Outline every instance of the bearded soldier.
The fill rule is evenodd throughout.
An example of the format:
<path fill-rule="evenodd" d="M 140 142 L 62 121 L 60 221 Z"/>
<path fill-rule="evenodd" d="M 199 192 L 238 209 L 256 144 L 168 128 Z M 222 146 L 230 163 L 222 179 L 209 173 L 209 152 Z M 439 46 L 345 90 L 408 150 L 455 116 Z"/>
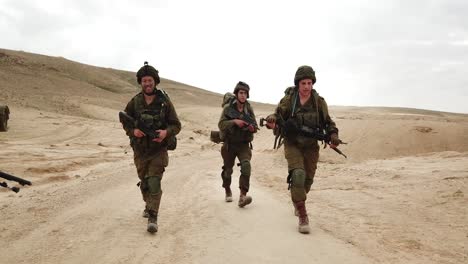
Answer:
<path fill-rule="evenodd" d="M 223 164 L 221 176 L 223 182 L 222 186 L 225 190 L 225 202 L 232 202 L 231 178 L 236 157 L 239 159 L 240 175 L 239 181 L 240 195 L 238 205 L 241 208 L 251 203 L 253 199 L 246 194 L 249 190 L 251 170 L 251 166 L 250 161 L 252 157 L 251 142 L 253 139 L 253 134 L 257 132 L 257 124 L 255 120 L 255 115 L 251 106 L 247 100 L 249 97 L 249 85 L 243 82 L 239 82 L 235 87 L 234 92 L 235 97 L 224 105 L 223 110 L 218 125 L 220 132 L 223 136 L 224 140 L 221 150 L 221 154 L 223 159 Z"/>
<path fill-rule="evenodd" d="M 142 91 L 133 97 L 127 105 L 125 109 L 126 113 L 136 121 L 133 124 L 123 123 L 123 127 L 130 139 L 130 143 L 134 152 L 134 162 L 140 182 L 140 189 L 144 200 L 146 204 L 143 216 L 148 218 L 147 232 L 154 233 L 158 231 L 157 218 L 162 194 L 161 183 L 162 177 L 169 160 L 167 149 L 174 149 L 175 137 L 181 130 L 181 125 L 173 105 L 165 91 L 155 88 L 161 82 L 156 69 L 145 62 L 144 66 L 140 68 L 136 75 L 138 83 L 141 87 Z M 158 136 L 153 139 L 144 133 L 139 125 L 144 125 Z"/>
<path fill-rule="evenodd" d="M 319 147 L 318 140 L 310 135 L 314 133 L 304 133 L 304 131 L 322 131 L 330 140 L 330 146 L 334 148 L 340 144 L 338 136 L 338 129 L 332 119 L 330 118 L 327 105 L 323 97 L 319 96 L 314 87 L 316 80 L 315 71 L 309 66 L 302 66 L 297 69 L 294 80 L 295 86 L 287 88 L 284 96 L 278 105 L 275 112 L 267 117 L 267 127 L 275 129 L 276 133 L 282 133 L 284 137 L 284 154 L 288 164 L 288 181 L 290 188 L 292 201 L 295 208 L 295 213 L 299 218 L 298 231 L 302 233 L 309 233 L 310 231 L 308 218 L 305 201 L 313 183 L 319 157 Z"/>

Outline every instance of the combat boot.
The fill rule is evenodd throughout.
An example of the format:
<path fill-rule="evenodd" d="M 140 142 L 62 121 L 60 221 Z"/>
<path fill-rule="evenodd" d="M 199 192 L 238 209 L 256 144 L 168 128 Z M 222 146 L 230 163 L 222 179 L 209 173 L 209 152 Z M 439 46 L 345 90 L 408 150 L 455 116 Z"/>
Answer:
<path fill-rule="evenodd" d="M 149 214 L 147 209 L 145 208 L 142 214 L 142 217 L 147 218 L 149 217 Z"/>
<path fill-rule="evenodd" d="M 225 201 L 228 202 L 232 202 L 233 200 L 232 196 L 232 192 L 230 188 L 231 187 L 227 187 L 226 189 L 225 187 Z"/>
<path fill-rule="evenodd" d="M 296 206 L 299 215 L 299 219 L 298 230 L 300 233 L 307 234 L 310 232 L 309 221 L 305 205 L 305 201 L 295 202 L 295 208 Z"/>
<path fill-rule="evenodd" d="M 251 196 L 247 196 L 246 193 L 247 192 L 241 191 L 241 193 L 239 199 L 238 205 L 241 209 L 242 208 L 247 205 L 251 203 L 252 202 L 252 198 Z"/>
<path fill-rule="evenodd" d="M 157 214 L 155 211 L 151 210 L 149 210 L 148 213 L 148 220 L 147 231 L 151 233 L 154 233 L 158 231 L 157 218 Z"/>

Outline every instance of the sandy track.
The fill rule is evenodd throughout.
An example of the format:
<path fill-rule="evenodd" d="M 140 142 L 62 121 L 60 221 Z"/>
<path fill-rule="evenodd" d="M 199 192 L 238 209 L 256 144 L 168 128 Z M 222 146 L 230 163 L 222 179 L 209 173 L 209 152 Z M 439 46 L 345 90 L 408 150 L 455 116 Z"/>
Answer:
<path fill-rule="evenodd" d="M 214 127 L 217 114 L 211 107 L 201 111 L 209 117 L 210 123 L 198 123 L 194 108 L 186 107 L 179 110 L 184 126 L 177 151 L 171 153 L 171 161 L 163 181 L 164 192 L 159 221 L 160 232 L 153 237 L 145 231 L 146 220 L 140 216 L 143 205 L 136 183 L 137 179 L 128 140 L 116 121 L 96 120 L 28 110 L 16 111 L 18 117 L 10 122 L 13 129 L 0 137 L 0 169 L 31 179 L 34 185 L 15 194 L 0 188 L 0 253 L 5 263 L 212 263 L 291 263 L 304 261 L 310 263 L 459 263 L 467 259 L 466 243 L 468 235 L 466 202 L 468 192 L 467 153 L 455 152 L 442 152 L 363 162 L 353 161 L 355 153 L 345 145 L 342 150 L 351 156 L 348 161 L 328 149 L 321 151 L 321 159 L 313 189 L 307 200 L 313 232 L 309 235 L 301 235 L 296 230 L 297 218 L 293 216 L 285 182 L 286 166 L 282 150 L 271 150 L 273 138 L 268 130 L 261 130 L 254 142 L 252 185 L 253 204 L 244 209 L 224 202 L 219 173 L 222 161 L 219 154 L 219 146 L 208 142 L 208 129 Z M 235 169 L 233 187 L 237 185 L 239 171 Z M 28 123 L 33 125 L 33 129 L 27 129 Z"/>
<path fill-rule="evenodd" d="M 52 192 L 62 200 L 70 200 L 69 204 L 62 204 L 42 215 L 36 214 L 23 224 L 28 226 L 25 230 L 26 234 L 21 233 L 22 226 L 11 222 L 4 228 L 15 229 L 18 238 L 8 237 L 8 244 L 3 238 L 0 253 L 5 263 L 146 263 L 150 262 L 165 263 L 240 263 L 293 263 L 303 261 L 310 263 L 369 263 L 355 248 L 329 235 L 312 224 L 312 234 L 307 236 L 296 232 L 296 219 L 287 200 L 276 197 L 270 192 L 254 183 L 252 189 L 255 203 L 241 210 L 235 203 L 225 204 L 220 186 L 218 166 L 212 161 L 220 158 L 215 151 L 209 151 L 195 159 L 190 155 L 173 160 L 164 178 L 164 192 L 159 224 L 161 230 L 154 236 L 145 231 L 146 220 L 140 216 L 143 205 L 136 185 L 136 176 L 131 160 L 98 166 L 92 172 L 98 176 L 95 180 L 84 183 L 66 182 L 66 186 Z M 18 211 L 28 206 L 23 204 L 32 189 L 24 189 L 22 197 L 7 197 L 14 205 L 4 207 L 5 211 Z M 31 209 L 41 211 L 36 206 L 46 207 L 56 199 L 43 200 Z M 15 217 L 28 218 L 28 212 Z"/>

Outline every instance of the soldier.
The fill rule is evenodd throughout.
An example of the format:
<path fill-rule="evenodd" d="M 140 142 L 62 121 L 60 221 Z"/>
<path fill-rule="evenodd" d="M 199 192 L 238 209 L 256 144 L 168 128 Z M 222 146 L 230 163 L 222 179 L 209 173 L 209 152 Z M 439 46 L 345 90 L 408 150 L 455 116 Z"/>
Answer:
<path fill-rule="evenodd" d="M 140 182 L 140 187 L 143 198 L 146 204 L 143 217 L 148 217 L 147 232 L 154 233 L 158 231 L 157 218 L 162 194 L 161 183 L 162 177 L 169 160 L 167 150 L 175 140 L 175 136 L 181 131 L 181 124 L 179 120 L 174 107 L 167 94 L 156 87 L 160 82 L 160 78 L 156 69 L 145 62 L 144 66 L 140 68 L 136 75 L 138 83 L 141 87 L 142 91 L 133 97 L 125 108 L 125 112 L 139 122 L 142 122 L 156 131 L 160 135 L 152 140 L 148 137 L 138 128 L 136 123 L 134 126 L 123 123 L 125 132 L 130 138 L 130 143 L 134 152 L 134 162 Z"/>
<path fill-rule="evenodd" d="M 315 71 L 309 66 L 300 66 L 296 72 L 294 80 L 295 86 L 287 88 L 284 96 L 278 105 L 275 112 L 267 117 L 267 128 L 279 129 L 278 125 L 282 125 L 281 131 L 284 136 L 284 152 L 288 165 L 288 181 L 290 188 L 292 201 L 295 209 L 295 213 L 299 218 L 298 232 L 303 233 L 309 233 L 310 231 L 305 202 L 307 195 L 311 188 L 316 170 L 319 157 L 319 147 L 317 139 L 298 132 L 302 128 L 324 131 L 330 136 L 330 146 L 335 147 L 339 145 L 338 130 L 335 124 L 329 115 L 327 105 L 323 97 L 319 96 L 313 87 L 316 81 Z"/>
<path fill-rule="evenodd" d="M 239 179 L 240 197 L 237 205 L 242 208 L 252 202 L 252 198 L 247 195 L 250 184 L 251 166 L 250 161 L 252 156 L 251 145 L 253 138 L 253 134 L 257 132 L 257 124 L 255 120 L 255 115 L 251 106 L 247 100 L 249 97 L 249 85 L 243 82 L 239 82 L 235 87 L 234 92 L 235 98 L 226 104 L 223 109 L 218 125 L 220 132 L 223 136 L 224 140 L 221 150 L 221 155 L 223 159 L 223 164 L 221 176 L 223 182 L 222 187 L 225 188 L 225 202 L 232 202 L 231 178 L 236 157 L 239 161 L 241 175 Z M 228 113 L 233 110 L 241 117 L 233 119 Z M 252 123 L 245 122 L 245 119 L 253 120 Z"/>
<path fill-rule="evenodd" d="M 8 123 L 10 112 L 8 106 L 4 105 L 0 105 L 0 131 L 7 131 L 8 129 Z"/>

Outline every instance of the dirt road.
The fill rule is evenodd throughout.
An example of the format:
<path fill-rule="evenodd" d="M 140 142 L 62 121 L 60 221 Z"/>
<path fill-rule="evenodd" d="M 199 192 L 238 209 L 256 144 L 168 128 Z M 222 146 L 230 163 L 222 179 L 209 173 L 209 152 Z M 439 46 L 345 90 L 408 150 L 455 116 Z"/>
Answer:
<path fill-rule="evenodd" d="M 297 217 L 293 216 L 292 207 L 288 200 L 255 181 L 251 184 L 254 203 L 243 209 L 237 207 L 236 202 L 225 204 L 219 176 L 220 158 L 217 150 L 209 148 L 199 153 L 186 149 L 172 154 L 170 166 L 163 179 L 164 192 L 159 221 L 159 231 L 155 236 L 146 232 L 146 219 L 140 217 L 143 205 L 136 183 L 136 173 L 132 163 L 131 152 L 125 154 L 121 147 L 110 148 L 94 156 L 96 160 L 104 158 L 109 162 L 93 164 L 92 159 L 75 154 L 86 150 L 86 145 L 65 144 L 55 148 L 68 148 L 67 154 L 63 155 L 61 162 L 65 164 L 87 160 L 90 165 L 83 172 L 83 166 L 76 168 L 75 177 L 51 178 L 49 183 L 23 189 L 19 195 L 1 192 L 2 222 L 0 252 L 3 263 L 220 263 L 370 263 L 353 246 L 328 234 L 312 223 L 312 234 L 303 236 L 297 232 Z M 28 148 L 28 140 L 9 145 L 6 149 Z M 72 142 L 90 141 L 86 133 L 85 138 L 75 137 Z M 59 151 L 50 149 L 45 155 L 57 157 Z M 33 138 L 34 148 L 40 148 L 37 138 Z M 68 131 L 77 129 L 70 125 Z"/>

